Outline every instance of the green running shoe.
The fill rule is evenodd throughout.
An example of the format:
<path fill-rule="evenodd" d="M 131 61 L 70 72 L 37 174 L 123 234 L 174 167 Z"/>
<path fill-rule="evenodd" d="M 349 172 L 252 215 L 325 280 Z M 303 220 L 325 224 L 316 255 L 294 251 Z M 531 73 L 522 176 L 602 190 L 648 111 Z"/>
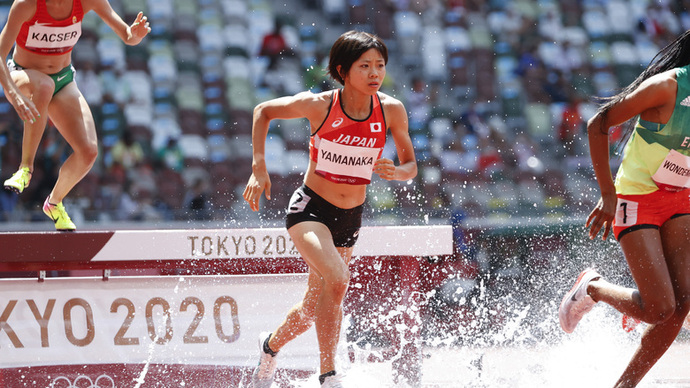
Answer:
<path fill-rule="evenodd" d="M 24 189 L 28 187 L 30 182 L 32 173 L 28 167 L 25 167 L 20 169 L 16 172 L 8 179 L 4 183 L 4 189 L 12 191 L 18 194 L 22 193 Z"/>
<path fill-rule="evenodd" d="M 44 203 L 43 208 L 43 212 L 50 218 L 54 221 L 56 229 L 59 231 L 76 231 L 76 226 L 71 220 L 64 207 L 63 203 L 53 204 L 49 203 L 49 197 L 47 197 Z"/>

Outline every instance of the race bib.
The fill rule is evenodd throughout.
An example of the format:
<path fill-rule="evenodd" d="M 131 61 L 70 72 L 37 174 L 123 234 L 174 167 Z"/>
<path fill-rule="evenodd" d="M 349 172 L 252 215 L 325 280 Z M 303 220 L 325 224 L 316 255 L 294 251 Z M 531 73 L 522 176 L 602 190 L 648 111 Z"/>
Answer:
<path fill-rule="evenodd" d="M 638 216 L 638 202 L 633 201 L 626 199 L 618 198 L 616 211 L 615 216 L 615 225 L 620 227 L 636 225 Z"/>
<path fill-rule="evenodd" d="M 374 165 L 380 152 L 379 148 L 360 147 L 339 144 L 321 138 L 319 145 L 316 168 L 316 173 L 336 183 L 359 184 L 366 184 L 370 183 Z"/>
<path fill-rule="evenodd" d="M 669 191 L 678 191 L 690 187 L 690 157 L 682 154 L 674 150 L 671 150 L 658 169 L 652 177 L 653 180 L 659 188 Z"/>
<path fill-rule="evenodd" d="M 81 22 L 76 23 L 68 26 L 60 27 L 49 26 L 44 24 L 38 23 L 30 26 L 29 29 L 26 44 L 26 48 L 38 49 L 37 51 L 48 53 L 60 53 L 69 51 L 77 42 L 81 34 Z"/>

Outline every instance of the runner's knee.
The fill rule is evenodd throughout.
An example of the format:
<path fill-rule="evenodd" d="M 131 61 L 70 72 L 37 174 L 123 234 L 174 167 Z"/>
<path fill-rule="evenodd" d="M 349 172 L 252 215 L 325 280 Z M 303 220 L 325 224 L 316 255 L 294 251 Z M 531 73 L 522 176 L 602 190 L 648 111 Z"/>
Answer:
<path fill-rule="evenodd" d="M 96 142 L 86 142 L 85 144 L 75 149 L 75 154 L 79 155 L 79 156 L 85 163 L 89 165 L 93 165 L 97 159 L 98 153 L 98 147 Z"/>
<path fill-rule="evenodd" d="M 346 266 L 337 271 L 334 271 L 327 276 L 324 276 L 324 282 L 323 287 L 329 289 L 333 294 L 344 296 L 348 286 L 350 278 L 350 271 Z"/>
<path fill-rule="evenodd" d="M 673 316 L 676 311 L 676 299 L 672 294 L 664 297 L 647 304 L 645 305 L 646 319 L 643 320 L 650 324 L 658 324 L 664 322 Z"/>
<path fill-rule="evenodd" d="M 33 89 L 32 93 L 33 95 L 32 100 L 35 104 L 39 106 L 43 105 L 44 106 L 48 104 L 52 98 L 55 89 L 55 85 L 51 78 L 47 77 L 42 77 L 33 84 Z"/>

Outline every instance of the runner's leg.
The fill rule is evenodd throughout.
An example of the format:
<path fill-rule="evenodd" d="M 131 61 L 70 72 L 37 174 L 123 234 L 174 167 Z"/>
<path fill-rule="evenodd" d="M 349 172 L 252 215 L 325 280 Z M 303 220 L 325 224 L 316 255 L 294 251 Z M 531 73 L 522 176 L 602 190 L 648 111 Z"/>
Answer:
<path fill-rule="evenodd" d="M 665 257 L 660 231 L 655 229 L 641 229 L 622 236 L 620 243 L 622 248 L 637 289 L 627 288 L 611 284 L 604 280 L 597 280 L 590 282 L 588 289 L 589 295 L 596 301 L 601 301 L 606 303 L 625 314 L 651 324 L 660 323 L 669 318 L 675 310 L 674 290 Z"/>
<path fill-rule="evenodd" d="M 690 216 L 683 216 L 667 221 L 660 230 L 668 269 L 674 293 L 675 307 L 674 311 L 670 318 L 658 324 L 649 326 L 643 335 L 641 343 L 624 372 L 617 383 L 616 388 L 635 387 L 667 350 L 676 338 L 690 309 L 690 252 L 687 248 L 687 243 L 690 239 Z"/>
<path fill-rule="evenodd" d="M 273 351 L 277 352 L 286 344 L 308 330 L 313 324 L 316 305 L 321 289 L 321 277 L 310 268 L 307 289 L 304 298 L 289 311 L 286 318 L 273 333 L 269 341 L 269 346 Z"/>
<path fill-rule="evenodd" d="M 317 274 L 314 270 L 310 269 L 307 290 L 303 299 L 290 310 L 286 318 L 274 332 L 269 341 L 269 347 L 276 352 L 289 342 L 308 330 L 314 324 L 316 304 L 321 291 L 322 283 L 321 276 Z M 337 248 L 345 262 L 349 262 L 351 255 L 351 248 Z M 342 322 L 342 313 L 339 321 Z"/>
<path fill-rule="evenodd" d="M 24 128 L 22 146 L 22 154 L 20 168 L 28 167 L 30 171 L 33 171 L 35 157 L 47 123 L 48 117 L 48 107 L 55 89 L 55 85 L 52 79 L 47 75 L 37 71 L 28 69 L 16 70 L 11 72 L 12 78 L 22 93 L 30 98 L 38 110 L 40 115 L 34 123 L 24 122 Z"/>
<path fill-rule="evenodd" d="M 71 190 L 90 170 L 96 159 L 98 152 L 97 138 L 95 124 L 89 106 L 74 82 L 64 87 L 61 91 L 54 96 L 48 108 L 51 119 L 67 142 L 72 148 L 73 152 L 65 161 L 60 169 L 58 179 L 50 195 L 50 201 L 55 204 L 60 202 Z"/>
<path fill-rule="evenodd" d="M 334 245 L 331 234 L 327 227 L 323 223 L 307 221 L 294 225 L 288 231 L 298 250 L 309 265 L 317 274 L 321 275 L 321 291 L 318 295 L 314 311 L 314 317 L 318 342 L 320 350 L 321 374 L 335 370 L 335 354 L 339 338 L 342 315 L 342 304 L 349 282 L 350 274 L 347 264 L 342 258 L 341 253 Z M 351 254 L 351 249 L 345 249 L 345 253 Z"/>

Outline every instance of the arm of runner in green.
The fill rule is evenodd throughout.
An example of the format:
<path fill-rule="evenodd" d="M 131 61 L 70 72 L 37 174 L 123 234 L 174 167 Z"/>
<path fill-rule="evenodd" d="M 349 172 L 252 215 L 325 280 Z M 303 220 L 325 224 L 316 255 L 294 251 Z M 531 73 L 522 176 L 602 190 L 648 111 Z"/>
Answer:
<path fill-rule="evenodd" d="M 589 238 L 594 239 L 603 226 L 605 228 L 602 238 L 606 239 L 610 233 L 613 219 L 615 214 L 615 208 L 617 200 L 614 182 L 610 167 L 608 127 L 604 127 L 601 114 L 597 113 L 593 118 L 588 121 L 587 130 L 589 143 L 590 155 L 595 174 L 601 193 L 601 197 L 598 203 L 588 217 L 585 227 L 589 228 Z"/>
<path fill-rule="evenodd" d="M 612 105 L 604 112 L 600 111 L 588 121 L 587 130 L 589 142 L 590 153 L 596 178 L 601 191 L 601 199 L 587 219 L 586 226 L 590 228 L 589 235 L 590 239 L 595 238 L 601 228 L 605 226 L 602 238 L 606 239 L 610 231 L 616 208 L 617 200 L 613 178 L 610 168 L 608 131 L 610 127 L 623 123 L 639 115 L 644 119 L 656 122 L 667 122 L 673 111 L 675 104 L 675 95 L 677 87 L 674 69 L 654 76 L 646 80 L 636 89 L 619 102 Z"/>

